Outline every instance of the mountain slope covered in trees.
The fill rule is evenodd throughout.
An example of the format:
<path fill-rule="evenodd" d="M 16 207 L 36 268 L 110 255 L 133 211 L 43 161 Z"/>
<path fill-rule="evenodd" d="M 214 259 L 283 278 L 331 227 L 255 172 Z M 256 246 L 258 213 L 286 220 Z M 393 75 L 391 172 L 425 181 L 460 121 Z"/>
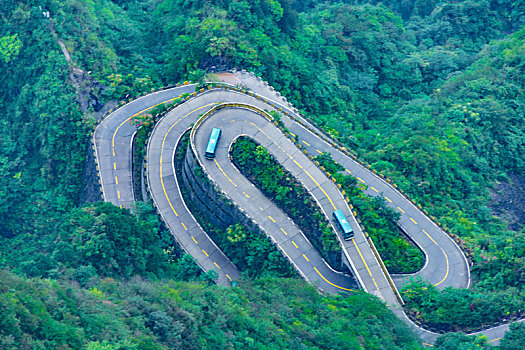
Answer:
<path fill-rule="evenodd" d="M 86 294 L 100 278 L 114 278 L 123 289 L 129 277 L 209 280 L 212 276 L 201 274 L 193 262 L 179 252 L 149 206 L 142 204 L 135 215 L 106 205 L 81 203 L 82 173 L 98 105 L 81 109 L 71 75 L 73 64 L 101 84 L 92 89 L 92 99 L 102 102 L 131 97 L 150 89 L 191 79 L 197 82 L 208 69 L 244 68 L 255 72 L 275 87 L 316 124 L 364 158 L 376 170 L 388 176 L 462 240 L 474 251 L 473 291 L 449 291 L 460 306 L 480 293 L 492 300 L 514 300 L 516 309 L 525 302 L 525 245 L 524 218 L 516 208 L 523 208 L 523 175 L 525 168 L 525 4 L 520 1 L 503 0 L 461 1 L 396 1 L 200 0 L 92 0 L 29 0 L 1 3 L 0 38 L 0 109 L 0 266 L 13 279 L 36 278 L 26 283 L 63 285 L 77 282 Z M 415 299 L 435 300 L 426 306 L 410 306 L 423 322 L 442 323 L 435 291 L 419 288 Z M 516 193 L 517 203 L 492 202 L 491 198 L 508 198 L 505 191 Z M 128 256 L 119 252 L 116 246 L 140 246 Z M 68 64 L 56 38 L 61 39 L 72 58 Z M 79 342 L 94 341 L 95 333 L 87 329 Z M 122 232 L 130 232 L 132 240 L 122 239 Z M 8 292 L 3 288 L 2 297 L 10 302 Z M 122 342 L 134 337 L 125 335 Z"/>

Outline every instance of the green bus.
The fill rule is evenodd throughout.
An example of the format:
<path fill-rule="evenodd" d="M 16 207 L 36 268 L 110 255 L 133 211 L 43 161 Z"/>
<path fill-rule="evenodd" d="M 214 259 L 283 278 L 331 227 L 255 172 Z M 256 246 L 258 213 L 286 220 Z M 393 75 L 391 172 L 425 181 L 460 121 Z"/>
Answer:
<path fill-rule="evenodd" d="M 205 157 L 208 159 L 213 159 L 215 156 L 216 148 L 221 136 L 221 129 L 215 128 L 213 128 L 207 145 L 205 153 Z"/>
<path fill-rule="evenodd" d="M 354 237 L 354 233 L 353 230 L 349 224 L 348 221 L 341 210 L 337 210 L 333 212 L 333 216 L 337 227 L 342 233 L 344 240 L 350 240 Z"/>

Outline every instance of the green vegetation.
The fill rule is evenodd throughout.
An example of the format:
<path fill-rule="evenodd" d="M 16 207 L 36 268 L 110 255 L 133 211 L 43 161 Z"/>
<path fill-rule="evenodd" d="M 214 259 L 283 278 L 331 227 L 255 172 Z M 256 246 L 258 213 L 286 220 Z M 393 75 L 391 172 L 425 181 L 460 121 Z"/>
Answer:
<path fill-rule="evenodd" d="M 277 249 L 266 235 L 258 230 L 250 230 L 239 222 L 224 229 L 222 229 L 213 224 L 209 219 L 212 214 L 202 208 L 196 200 L 192 200 L 189 190 L 181 185 L 181 192 L 186 204 L 198 222 L 205 230 L 210 237 L 241 272 L 247 278 L 278 277 L 296 277 L 295 271 L 289 262 Z M 181 139 L 175 153 L 175 166 L 179 184 L 183 184 L 181 174 L 184 158 L 189 142 L 189 131 Z M 196 171 L 209 186 L 213 186 L 200 167 Z"/>
<path fill-rule="evenodd" d="M 491 188 L 524 173 L 525 57 L 525 2 L 509 0 L 378 1 L 208 0 L 91 0 L 3 1 L 0 29 L 0 110 L 0 266 L 16 273 L 55 278 L 80 274 L 85 262 L 77 259 L 70 264 L 61 259 L 81 234 L 65 226 L 73 216 L 91 215 L 94 221 L 119 216 L 109 208 L 79 203 L 83 166 L 94 120 L 92 106 L 81 110 L 70 77 L 71 69 L 53 35 L 63 41 L 74 63 L 103 85 L 90 92 L 101 101 L 128 98 L 155 87 L 202 77 L 207 68 L 245 68 L 262 76 L 314 122 L 357 153 L 376 170 L 391 178 L 407 193 L 474 250 L 473 291 L 495 301 L 501 292 L 510 300 L 525 301 L 523 271 L 525 265 L 523 213 L 501 218 L 493 216 L 500 203 L 491 201 Z M 132 273 L 163 275 L 172 268 L 146 262 L 161 256 L 152 247 L 154 234 L 147 233 L 141 249 L 133 258 Z M 91 272 L 128 276 L 125 260 L 91 267 Z M 140 238 L 145 231 L 144 219 L 123 211 L 122 218 Z M 469 297 L 459 292 L 450 307 L 461 306 Z M 500 207 L 507 213 L 519 208 L 520 203 Z M 50 12 L 50 18 L 45 18 L 38 6 Z M 192 261 L 178 256 L 176 264 Z M 116 224 L 107 229 L 125 232 Z M 436 302 L 427 288 L 427 299 Z M 418 306 L 424 313 L 433 308 Z"/>
<path fill-rule="evenodd" d="M 1 243 L 10 245 L 11 251 L 3 251 L 2 268 L 8 268 L 31 277 L 56 278 L 72 279 L 83 285 L 90 285 L 90 279 L 98 277 L 106 277 L 125 279 L 138 275 L 154 279 L 162 277 L 172 277 L 181 280 L 195 280 L 207 278 L 193 261 L 191 257 L 184 256 L 173 240 L 171 234 L 161 225 L 154 209 L 146 203 L 138 202 L 133 214 L 127 209 L 122 210 L 112 204 L 99 202 L 74 209 L 62 216 L 55 230 L 40 238 L 36 245 L 33 237 L 20 235 L 10 239 L 0 238 Z"/>
<path fill-rule="evenodd" d="M 504 291 L 492 294 L 478 292 L 474 290 L 447 288 L 440 291 L 430 284 L 416 281 L 404 287 L 402 291 L 403 298 L 406 303 L 405 307 L 410 315 L 421 323 L 440 331 L 460 331 L 469 332 L 497 324 L 502 321 L 506 321 L 524 316 L 525 303 L 518 297 Z"/>
<path fill-rule="evenodd" d="M 247 178 L 251 181 L 298 225 L 308 239 L 326 261 L 336 270 L 340 269 L 341 264 L 341 249 L 334 232 L 312 197 L 300 182 L 293 177 L 267 150 L 248 137 L 239 137 L 232 146 L 231 151 L 233 162 Z"/>
<path fill-rule="evenodd" d="M 525 323 L 512 323 L 509 330 L 505 334 L 503 338 L 502 338 L 498 347 L 495 346 L 482 335 L 470 336 L 460 333 L 449 333 L 438 337 L 434 345 L 434 349 L 447 350 L 478 350 L 482 349 L 503 350 L 512 350 L 519 349 L 523 346 L 525 339 Z"/>
<path fill-rule="evenodd" d="M 333 161 L 330 154 L 324 154 L 313 158 L 317 161 L 336 179 L 338 184 L 341 184 L 341 189 L 345 191 L 345 196 L 349 198 L 352 205 L 357 213 L 357 217 L 362 221 L 365 229 L 372 238 L 375 245 L 386 266 L 390 273 L 412 273 L 416 272 L 422 268 L 425 261 L 425 257 L 422 251 L 417 247 L 409 242 L 408 238 L 403 235 L 397 225 L 399 218 L 399 214 L 385 204 L 386 202 L 383 197 L 372 197 L 363 193 L 363 185 L 359 184 L 353 176 L 340 172 L 345 169 L 340 165 Z"/>
<path fill-rule="evenodd" d="M 226 288 L 198 283 L 185 283 L 170 281 L 150 282 L 137 278 L 127 282 L 120 282 L 111 278 L 93 280 L 93 287 L 84 289 L 68 282 L 23 278 L 6 271 L 0 271 L 0 348 L 5 349 L 66 348 L 71 349 L 210 349 L 284 349 L 303 348 L 326 349 L 419 349 L 416 339 L 377 298 L 361 293 L 351 296 L 322 296 L 300 279 L 264 279 L 239 284 L 237 288 Z"/>

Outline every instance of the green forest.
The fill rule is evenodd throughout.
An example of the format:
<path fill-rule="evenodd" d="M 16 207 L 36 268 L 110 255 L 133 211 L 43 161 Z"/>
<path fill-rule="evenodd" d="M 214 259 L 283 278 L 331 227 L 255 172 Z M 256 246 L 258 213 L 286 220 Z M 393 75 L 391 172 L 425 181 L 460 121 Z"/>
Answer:
<path fill-rule="evenodd" d="M 445 331 L 465 330 L 505 320 L 524 312 L 525 292 L 525 2 L 518 0 L 331 0 L 25 0 L 0 3 L 0 109 L 0 349 L 153 349 L 176 348 L 375 349 L 420 348 L 419 340 L 374 297 L 361 293 L 351 296 L 321 296 L 301 279 L 248 275 L 237 288 L 224 288 L 213 285 L 213 275 L 202 272 L 189 256 L 183 254 L 148 202 L 139 202 L 131 213 L 88 195 L 91 146 L 91 133 L 105 105 L 183 81 L 201 82 L 209 70 L 245 69 L 259 75 L 290 101 L 302 114 L 408 193 L 473 252 L 472 287 L 468 290 L 437 290 L 417 280 L 403 290 L 408 312 L 419 322 Z M 394 234 L 395 217 L 383 211 L 384 203 L 375 203 L 354 190 L 372 235 Z M 386 261 L 401 264 L 398 268 L 406 271 L 421 264 L 420 257 L 400 239 L 395 245 L 382 244 Z M 449 349 L 494 348 L 483 339 L 452 332 L 439 338 L 434 348 Z M 525 326 L 516 324 L 501 342 L 500 349 L 515 349 L 525 343 Z"/>

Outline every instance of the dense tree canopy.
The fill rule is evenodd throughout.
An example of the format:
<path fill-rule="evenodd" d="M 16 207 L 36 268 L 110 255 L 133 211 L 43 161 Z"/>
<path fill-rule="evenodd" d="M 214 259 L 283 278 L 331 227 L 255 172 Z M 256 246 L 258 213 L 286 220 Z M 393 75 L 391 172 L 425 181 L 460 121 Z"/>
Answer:
<path fill-rule="evenodd" d="M 506 183 L 519 195 L 517 183 L 525 171 L 525 2 L 509 0 L 458 1 L 294 0 L 192 0 L 91 0 L 4 1 L 1 6 L 0 35 L 0 110 L 0 266 L 19 274 L 76 281 L 87 287 L 100 276 L 123 278 L 135 275 L 205 280 L 189 257 L 183 256 L 150 209 L 133 214 L 100 204 L 82 206 L 79 199 L 83 180 L 82 174 L 97 105 L 79 107 L 79 89 L 71 79 L 72 65 L 87 72 L 82 87 L 99 82 L 87 95 L 102 103 L 114 99 L 128 98 L 156 87 L 202 77 L 208 69 L 246 68 L 261 76 L 284 95 L 310 119 L 335 138 L 359 154 L 375 170 L 386 175 L 474 250 L 473 292 L 452 291 L 459 306 L 472 297 L 483 293 L 487 298 L 524 301 L 525 267 L 523 215 L 494 216 L 498 203 L 491 201 L 499 184 Z M 146 317 L 163 341 L 169 338 L 162 329 L 179 329 L 158 312 Z M 384 230 L 394 221 L 369 213 L 370 225 L 381 224 Z M 122 255 L 115 245 L 142 247 Z M 135 348 L 149 346 L 148 335 L 132 344 Z M 362 205 L 381 212 L 383 206 L 363 200 Z M 430 300 L 439 301 L 430 288 L 420 292 Z M 60 39 L 72 60 L 68 63 L 56 39 Z M 113 345 L 102 341 L 90 344 L 92 349 Z M 420 309 L 430 320 L 434 306 Z M 62 334 L 75 338 L 75 331 L 61 330 Z M 388 259 L 398 259 L 392 251 Z"/>

